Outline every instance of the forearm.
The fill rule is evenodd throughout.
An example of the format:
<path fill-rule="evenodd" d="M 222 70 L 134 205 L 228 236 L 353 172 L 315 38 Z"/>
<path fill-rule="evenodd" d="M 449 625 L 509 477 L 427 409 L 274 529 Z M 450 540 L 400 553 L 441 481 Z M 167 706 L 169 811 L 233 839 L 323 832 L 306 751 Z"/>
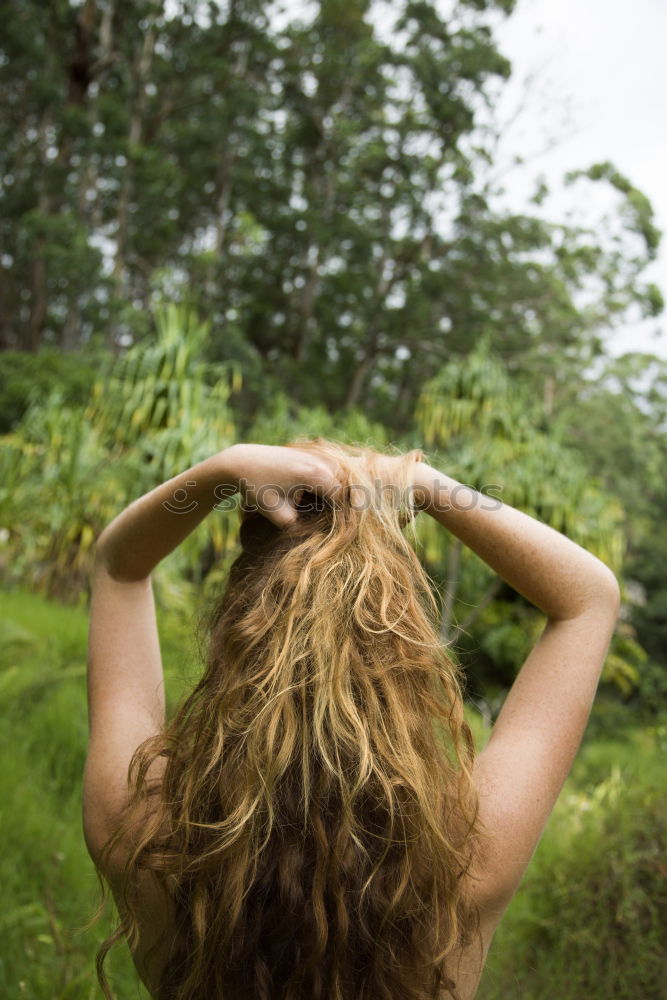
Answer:
<path fill-rule="evenodd" d="M 508 505 L 479 493 L 423 463 L 419 463 L 414 484 L 426 494 L 426 510 L 473 551 L 518 592 L 552 619 L 573 618 L 592 607 L 609 606 L 618 601 L 618 586 L 612 571 L 596 557 L 554 529 Z"/>
<path fill-rule="evenodd" d="M 148 577 L 159 562 L 177 547 L 225 497 L 232 496 L 238 488 L 238 479 L 227 450 L 216 454 L 163 483 L 128 506 L 106 527 L 97 540 L 95 557 L 111 576 L 124 581 L 138 580 Z"/>

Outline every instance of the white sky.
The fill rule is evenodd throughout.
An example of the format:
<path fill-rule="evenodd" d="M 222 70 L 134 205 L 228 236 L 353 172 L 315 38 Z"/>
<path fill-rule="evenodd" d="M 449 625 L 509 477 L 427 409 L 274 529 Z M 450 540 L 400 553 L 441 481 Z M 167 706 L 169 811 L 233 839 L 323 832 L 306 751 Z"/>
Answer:
<path fill-rule="evenodd" d="M 515 13 L 500 26 L 496 33 L 501 51 L 512 61 L 514 73 L 504 98 L 507 109 L 515 107 L 526 90 L 524 81 L 533 75 L 525 110 L 506 136 L 507 147 L 522 156 L 545 147 L 545 135 L 563 136 L 558 145 L 529 162 L 524 177 L 545 173 L 547 180 L 557 181 L 567 170 L 609 160 L 653 202 L 657 225 L 665 234 L 658 259 L 644 275 L 656 283 L 667 298 L 667 58 L 667 0 L 519 0 Z M 649 351 L 667 357 L 667 337 L 663 332 L 666 323 L 663 317 L 618 329 L 607 342 L 614 354 L 630 350 Z M 507 190 L 510 202 L 521 208 L 523 185 L 513 176 Z"/>
<path fill-rule="evenodd" d="M 534 180 L 542 173 L 553 188 L 569 170 L 608 160 L 650 199 L 656 212 L 655 223 L 665 234 L 659 258 L 644 274 L 644 280 L 655 282 L 667 298 L 667 20 L 667 0 L 519 0 L 513 15 L 500 21 L 495 34 L 501 50 L 513 63 L 512 78 L 505 88 L 500 108 L 503 122 L 512 119 L 518 104 L 524 109 L 504 135 L 503 148 L 508 163 L 516 154 L 527 158 L 525 167 L 510 170 L 505 176 L 506 202 L 514 211 L 535 210 L 526 200 L 535 188 Z M 667 356 L 667 338 L 664 317 L 629 324 L 610 332 L 606 345 L 614 354 L 636 349 Z M 588 210 L 590 218 L 615 204 L 601 186 L 590 185 L 575 196 L 555 196 L 545 204 L 554 221 L 563 221 L 569 208 Z M 297 17 L 309 22 L 316 10 L 308 0 L 284 0 L 279 4 L 286 16 L 275 18 L 279 24 Z M 393 22 L 400 7 L 391 0 L 385 0 L 374 10 L 385 10 Z M 435 0 L 436 6 L 445 16 L 450 2 Z M 380 30 L 386 14 L 371 18 Z"/>

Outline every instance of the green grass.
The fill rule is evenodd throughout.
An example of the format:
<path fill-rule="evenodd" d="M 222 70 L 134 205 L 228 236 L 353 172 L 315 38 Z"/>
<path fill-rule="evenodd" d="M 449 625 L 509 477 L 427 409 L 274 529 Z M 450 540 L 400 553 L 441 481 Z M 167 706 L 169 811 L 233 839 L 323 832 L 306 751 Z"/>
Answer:
<path fill-rule="evenodd" d="M 554 997 L 583 998 L 612 997 L 617 1000 L 663 1000 L 667 995 L 667 955 L 665 948 L 667 925 L 667 806 L 664 795 L 664 777 L 659 780 L 656 762 L 650 758 L 648 773 L 644 774 L 638 758 L 625 768 L 613 763 L 606 779 L 583 789 L 577 786 L 574 775 L 564 790 L 521 887 L 497 933 L 479 995 L 486 1000 L 512 996 L 541 1000 Z"/>
<path fill-rule="evenodd" d="M 0 817 L 4 849 L 0 855 L 0 879 L 3 889 L 0 907 L 0 997 L 36 1000 L 89 1000 L 100 995 L 94 970 L 94 953 L 111 926 L 111 914 L 86 933 L 80 930 L 93 913 L 99 897 L 97 877 L 84 845 L 81 822 L 81 787 L 87 740 L 86 675 L 87 614 L 84 609 L 57 606 L 27 592 L 2 593 L 3 612 L 0 621 L 0 694 L 4 702 L 3 725 L 0 731 Z M 193 649 L 184 634 L 182 620 L 160 623 L 169 702 L 177 697 L 193 666 Z M 113 949 L 109 966 L 119 998 L 149 996 L 139 984 L 126 948 Z"/>
<path fill-rule="evenodd" d="M 645 728 L 627 726 L 603 737 L 586 739 L 522 885 L 496 935 L 478 996 L 482 1000 L 665 1000 L 667 993 L 667 812 L 664 772 L 667 724 Z M 0 878 L 3 889 L 0 907 L 0 997 L 36 1000 L 91 1000 L 100 996 L 94 971 L 94 953 L 112 918 L 83 933 L 79 930 L 92 914 L 98 898 L 97 879 L 83 841 L 81 826 L 81 783 L 87 736 L 85 677 L 87 618 L 84 609 L 57 606 L 27 592 L 3 593 L 3 615 L 0 624 L 0 691 L 4 704 L 0 743 L 0 814 L 4 849 L 0 854 Z M 168 701 L 172 703 L 192 675 L 195 659 L 184 616 L 172 616 L 160 622 Z M 108 969 L 119 999 L 148 996 L 139 985 L 125 946 L 114 948 Z M 481 719 L 469 713 L 479 746 L 487 737 Z"/>

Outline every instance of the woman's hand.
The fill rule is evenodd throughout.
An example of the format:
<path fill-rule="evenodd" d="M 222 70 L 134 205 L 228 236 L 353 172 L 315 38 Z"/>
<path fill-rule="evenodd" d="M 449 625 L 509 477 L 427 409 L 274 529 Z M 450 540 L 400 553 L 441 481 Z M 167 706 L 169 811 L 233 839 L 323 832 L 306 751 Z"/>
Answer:
<path fill-rule="evenodd" d="M 238 443 L 221 453 L 225 468 L 237 486 L 245 507 L 253 507 L 279 527 L 285 527 L 294 522 L 298 516 L 296 504 L 304 490 L 325 496 L 340 485 L 338 474 L 338 463 L 302 448 Z"/>

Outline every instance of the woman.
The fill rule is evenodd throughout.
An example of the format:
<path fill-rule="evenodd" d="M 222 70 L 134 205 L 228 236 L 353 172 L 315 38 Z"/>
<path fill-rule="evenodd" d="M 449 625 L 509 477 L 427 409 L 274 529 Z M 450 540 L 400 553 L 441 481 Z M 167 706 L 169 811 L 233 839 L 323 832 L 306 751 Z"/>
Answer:
<path fill-rule="evenodd" d="M 101 964 L 113 942 L 127 936 L 137 970 L 153 997 L 206 1000 L 407 1000 L 474 997 L 494 930 L 520 882 L 571 765 L 584 730 L 619 608 L 616 577 L 598 559 L 538 520 L 471 490 L 426 464 L 420 451 L 391 457 L 318 439 L 280 447 L 241 443 L 214 455 L 134 502 L 105 529 L 97 542 L 89 641 L 90 742 L 84 781 L 84 830 L 90 854 L 116 898 L 121 923 L 97 954 L 105 996 L 112 997 Z M 464 716 L 458 672 L 438 640 L 437 601 L 405 531 L 417 509 L 436 519 L 548 617 L 544 630 L 510 690 L 485 749 L 476 755 Z M 171 720 L 165 721 L 163 680 L 151 585 L 151 571 L 225 498 L 238 492 L 244 501 L 240 555 L 230 570 L 228 585 L 211 616 L 207 660 L 201 680 Z"/>

